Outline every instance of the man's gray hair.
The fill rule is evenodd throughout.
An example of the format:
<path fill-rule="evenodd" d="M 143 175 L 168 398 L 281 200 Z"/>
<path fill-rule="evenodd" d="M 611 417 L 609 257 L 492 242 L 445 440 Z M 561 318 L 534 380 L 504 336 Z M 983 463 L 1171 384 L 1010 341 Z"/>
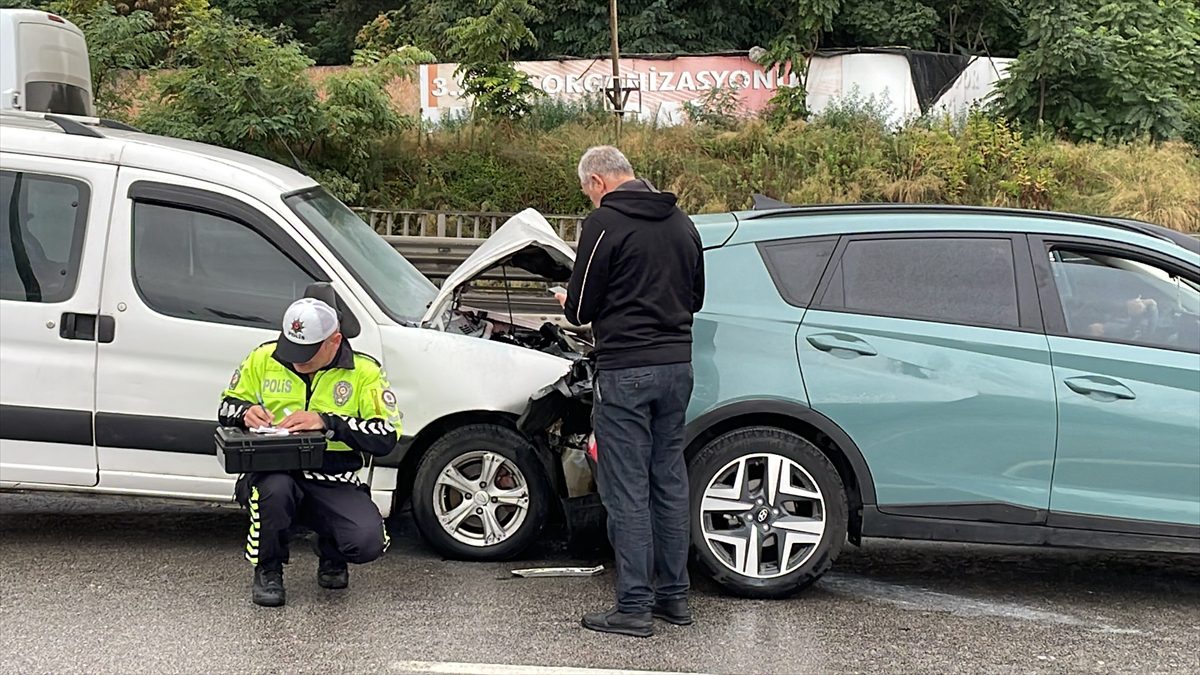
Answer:
<path fill-rule="evenodd" d="M 630 162 L 620 150 L 612 146 L 595 146 L 588 149 L 581 158 L 578 167 L 578 172 L 581 183 L 585 182 L 589 175 L 597 175 L 608 177 L 635 176 L 634 171 Z"/>

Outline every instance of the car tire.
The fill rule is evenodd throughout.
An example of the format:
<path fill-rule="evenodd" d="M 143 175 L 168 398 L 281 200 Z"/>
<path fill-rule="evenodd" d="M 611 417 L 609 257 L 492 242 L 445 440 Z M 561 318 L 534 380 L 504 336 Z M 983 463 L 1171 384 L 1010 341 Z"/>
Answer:
<path fill-rule="evenodd" d="M 834 465 L 816 446 L 797 434 L 771 427 L 753 427 L 730 432 L 709 442 L 689 461 L 692 549 L 694 561 L 715 581 L 734 595 L 756 598 L 777 598 L 790 596 L 811 585 L 827 571 L 839 555 L 846 541 L 848 509 L 843 483 Z M 766 478 L 772 466 L 780 477 L 787 467 L 788 486 L 776 481 L 775 500 L 772 504 Z M 761 543 L 753 560 L 738 551 L 751 551 L 751 543 Z M 760 572 L 756 575 L 746 573 L 753 568 Z M 767 559 L 777 559 L 773 567 Z M 809 495 L 802 498 L 790 493 Z M 811 532 L 819 526 L 820 534 Z"/>
<path fill-rule="evenodd" d="M 475 424 L 456 429 L 439 438 L 423 456 L 416 473 L 412 498 L 414 521 L 423 538 L 442 555 L 454 559 L 484 561 L 510 559 L 523 553 L 542 531 L 550 511 L 551 495 L 550 483 L 531 443 L 511 428 L 494 424 Z M 485 456 L 491 456 L 498 465 L 491 485 L 480 487 Z M 519 504 L 497 503 L 492 495 L 502 492 L 509 501 L 525 495 L 523 516 L 516 520 Z M 468 479 L 476 496 L 468 497 L 459 487 L 463 478 Z M 487 534 L 499 531 L 505 533 L 501 539 L 489 541 Z M 489 527 L 487 510 L 496 517 Z M 446 472 L 452 468 L 458 472 L 457 477 Z M 468 508 L 469 512 L 457 512 L 458 508 Z M 463 506 L 471 498 L 476 501 Z"/>

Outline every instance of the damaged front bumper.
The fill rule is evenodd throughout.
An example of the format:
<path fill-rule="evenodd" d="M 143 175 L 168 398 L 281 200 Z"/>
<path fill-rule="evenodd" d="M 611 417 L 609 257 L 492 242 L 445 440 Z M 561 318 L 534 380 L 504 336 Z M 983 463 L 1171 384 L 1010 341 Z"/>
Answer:
<path fill-rule="evenodd" d="M 556 382 L 535 392 L 517 422 L 518 430 L 549 451 L 559 468 L 556 482 L 566 518 L 569 542 L 573 545 L 589 545 L 597 543 L 596 530 L 603 531 L 606 516 L 598 495 L 596 483 L 596 443 L 593 431 L 593 386 L 595 374 L 595 362 L 593 356 L 582 356 L 573 360 L 570 370 Z"/>

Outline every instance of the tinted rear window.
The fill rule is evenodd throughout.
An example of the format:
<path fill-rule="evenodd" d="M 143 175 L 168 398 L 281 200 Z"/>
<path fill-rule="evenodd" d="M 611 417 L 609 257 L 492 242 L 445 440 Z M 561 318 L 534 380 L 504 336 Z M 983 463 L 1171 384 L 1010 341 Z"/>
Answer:
<path fill-rule="evenodd" d="M 72 85 L 56 82 L 35 81 L 27 83 L 25 93 L 26 100 L 24 107 L 27 111 L 87 116 L 91 114 L 89 109 L 90 97 L 85 89 Z"/>
<path fill-rule="evenodd" d="M 802 307 L 808 306 L 837 242 L 836 237 L 822 239 L 802 239 L 779 242 L 771 242 L 760 244 L 759 249 L 775 284 L 784 300 L 790 304 Z"/>
<path fill-rule="evenodd" d="M 848 242 L 821 300 L 823 306 L 875 315 L 962 324 L 1014 328 L 1020 326 L 1013 250 L 1010 239 L 974 238 L 905 238 L 901 239 L 859 239 Z"/>

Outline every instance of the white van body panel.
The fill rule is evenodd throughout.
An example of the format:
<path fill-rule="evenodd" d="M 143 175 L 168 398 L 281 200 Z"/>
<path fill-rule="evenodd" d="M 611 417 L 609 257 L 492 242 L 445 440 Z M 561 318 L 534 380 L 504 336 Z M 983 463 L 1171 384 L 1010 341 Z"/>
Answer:
<path fill-rule="evenodd" d="M 89 227 L 97 241 L 92 266 L 103 268 L 93 280 L 92 293 L 98 295 L 98 313 L 115 318 L 115 340 L 105 344 L 94 344 L 94 415 L 203 422 L 215 419 L 221 393 L 237 364 L 258 344 L 276 338 L 278 331 L 165 316 L 148 307 L 133 281 L 131 233 L 134 202 L 128 194 L 135 183 L 150 182 L 219 195 L 258 212 L 295 243 L 332 282 L 336 291 L 362 324 L 362 334 L 351 341 L 355 349 L 377 358 L 385 368 L 402 413 L 402 432 L 409 443 L 432 423 L 462 413 L 520 414 L 535 391 L 556 381 L 570 368 L 567 360 L 524 347 L 397 323 L 372 298 L 357 277 L 283 201 L 287 194 L 319 186 L 315 181 L 294 170 L 258 157 L 197 143 L 101 127 L 96 136 L 68 133 L 42 115 L 9 111 L 0 115 L 0 143 L 6 171 L 37 171 L 35 160 L 90 168 L 110 176 L 104 200 L 93 197 L 93 207 L 104 210 Z M 231 503 L 234 476 L 225 474 L 208 446 L 169 450 L 135 446 L 156 441 L 106 443 L 96 426 L 95 446 L 69 449 L 88 461 L 77 480 L 62 476 L 35 483 L 27 475 L 3 472 L 0 488 L 68 490 Z M 47 349 L 58 349 L 45 325 L 52 307 L 36 303 L 0 300 L 5 336 L 0 352 L 6 376 L 17 354 L 10 351 L 9 318 L 41 311 L 20 325 L 40 327 L 47 335 Z M 368 466 L 359 475 L 372 485 L 372 498 L 385 516 L 391 511 L 398 478 L 397 468 Z M 64 407 L 56 380 L 38 389 L 50 399 L 30 399 L 27 388 L 9 387 L 5 376 L 4 406 Z M 96 129 L 98 120 L 75 116 L 71 120 Z"/>

